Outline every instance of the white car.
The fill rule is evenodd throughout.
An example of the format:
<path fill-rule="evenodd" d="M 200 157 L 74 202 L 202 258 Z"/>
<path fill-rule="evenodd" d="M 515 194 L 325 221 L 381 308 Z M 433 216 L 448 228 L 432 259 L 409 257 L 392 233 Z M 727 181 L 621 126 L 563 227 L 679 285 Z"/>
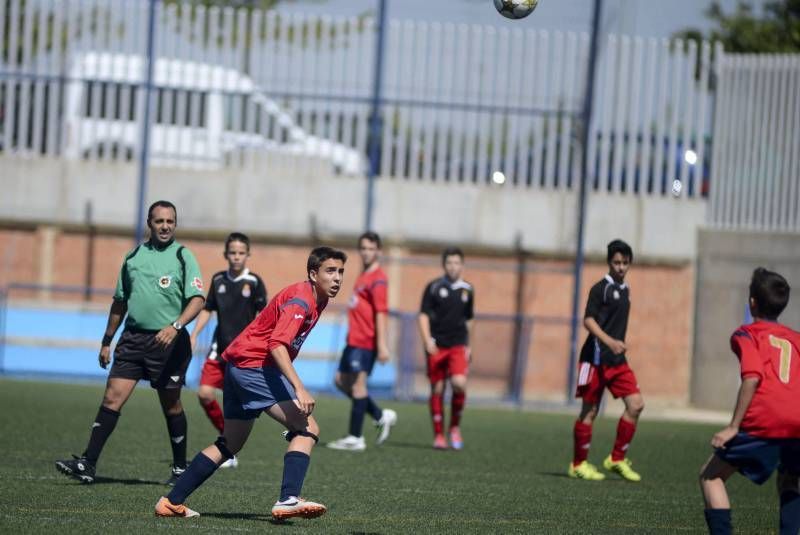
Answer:
<path fill-rule="evenodd" d="M 260 150 L 317 157 L 330 161 L 335 171 L 348 175 L 360 175 L 366 171 L 366 158 L 352 147 L 309 134 L 296 124 L 291 115 L 261 91 L 250 77 L 236 70 L 216 65 L 166 58 L 156 58 L 153 72 L 154 98 L 151 110 L 150 155 L 153 165 L 189 165 L 193 167 L 213 168 L 222 166 L 228 156 L 241 149 Z M 139 124 L 135 119 L 144 113 L 139 97 L 144 95 L 145 65 L 143 56 L 100 52 L 76 54 L 69 73 L 64 121 L 66 130 L 64 152 L 67 157 L 78 158 L 93 154 L 129 159 L 140 142 Z"/>

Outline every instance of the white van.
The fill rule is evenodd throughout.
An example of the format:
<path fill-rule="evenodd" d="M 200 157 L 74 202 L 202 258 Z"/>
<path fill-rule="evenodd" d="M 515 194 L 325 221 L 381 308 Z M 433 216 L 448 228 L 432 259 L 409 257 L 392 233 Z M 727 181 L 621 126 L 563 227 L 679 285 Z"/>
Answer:
<path fill-rule="evenodd" d="M 211 168 L 221 167 L 228 157 L 243 149 L 262 150 L 319 157 L 330 161 L 336 172 L 351 175 L 364 174 L 367 160 L 357 150 L 342 144 L 311 135 L 298 126 L 290 115 L 260 91 L 251 78 L 235 70 L 215 65 L 158 57 L 154 66 L 154 104 L 151 108 L 150 157 L 153 165 Z M 93 155 L 131 159 L 140 140 L 138 98 L 143 89 L 145 65 L 143 56 L 100 52 L 77 54 L 70 70 L 65 111 L 65 155 L 71 159 Z"/>

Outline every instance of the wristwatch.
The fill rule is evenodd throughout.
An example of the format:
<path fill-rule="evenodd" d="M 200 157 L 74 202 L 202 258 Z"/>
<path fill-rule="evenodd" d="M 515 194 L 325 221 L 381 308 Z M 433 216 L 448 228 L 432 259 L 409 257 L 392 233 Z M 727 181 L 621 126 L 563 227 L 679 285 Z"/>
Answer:
<path fill-rule="evenodd" d="M 174 328 L 178 331 L 179 331 L 183 328 L 183 324 L 180 321 L 176 320 L 170 325 Z"/>

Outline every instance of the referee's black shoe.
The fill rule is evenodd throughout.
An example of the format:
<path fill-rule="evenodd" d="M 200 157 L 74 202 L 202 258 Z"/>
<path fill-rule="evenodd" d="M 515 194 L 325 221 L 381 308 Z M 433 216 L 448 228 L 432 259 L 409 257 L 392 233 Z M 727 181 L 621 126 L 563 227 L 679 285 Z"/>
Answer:
<path fill-rule="evenodd" d="M 56 468 L 61 472 L 85 484 L 90 484 L 94 482 L 95 478 L 95 466 L 88 461 L 84 457 L 80 457 L 73 455 L 73 460 L 57 460 L 55 463 Z"/>
<path fill-rule="evenodd" d="M 178 467 L 173 465 L 171 468 L 171 475 L 169 479 L 164 483 L 169 486 L 174 486 L 181 475 L 185 472 L 186 468 L 184 467 Z"/>

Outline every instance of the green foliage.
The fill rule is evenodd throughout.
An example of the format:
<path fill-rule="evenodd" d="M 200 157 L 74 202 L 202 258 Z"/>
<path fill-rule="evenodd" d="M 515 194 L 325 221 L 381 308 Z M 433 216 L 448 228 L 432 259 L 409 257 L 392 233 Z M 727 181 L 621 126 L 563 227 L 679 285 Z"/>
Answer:
<path fill-rule="evenodd" d="M 161 483 L 169 475 L 170 450 L 157 397 L 148 386 L 137 387 L 100 459 L 97 484 L 84 486 L 56 472 L 52 461 L 82 451 L 104 390 L 101 384 L 71 385 L 0 379 L 0 384 L 0 502 L 0 533 L 144 533 L 186 530 L 195 533 L 462 533 L 569 533 L 582 534 L 704 533 L 703 506 L 697 484 L 698 469 L 711 452 L 709 441 L 717 426 L 643 420 L 630 450 L 635 469 L 643 475 L 642 483 L 630 484 L 613 475 L 603 482 L 582 482 L 565 477 L 571 455 L 574 414 L 541 414 L 468 404 L 461 427 L 467 446 L 460 452 L 432 450 L 429 413 L 424 403 L 385 402 L 399 413 L 399 423 L 384 447 L 373 446 L 375 434 L 368 418 L 365 424 L 366 452 L 336 452 L 321 445 L 315 448 L 303 495 L 326 504 L 330 512 L 316 520 L 295 520 L 283 525 L 271 525 L 268 513 L 278 494 L 286 442 L 280 437 L 281 426 L 262 415 L 240 457 L 240 468 L 220 471 L 187 500 L 203 516 L 193 520 L 154 518 L 153 505 L 168 489 Z M 728 483 L 737 533 L 770 533 L 777 524 L 777 499 L 773 482 L 758 487 L 736 474 Z M 350 404 L 345 399 L 319 396 L 315 412 L 324 443 L 346 433 Z M 190 390 L 182 394 L 189 423 L 189 457 L 213 441 L 216 434 Z M 612 447 L 619 406 L 609 405 L 608 416 L 595 423 L 590 460 L 599 465 Z"/>
<path fill-rule="evenodd" d="M 713 2 L 706 12 L 706 16 L 714 22 L 716 27 L 704 36 L 700 30 L 688 28 L 677 33 L 675 37 L 694 39 L 705 38 L 721 42 L 727 52 L 738 53 L 793 53 L 800 52 L 800 0 L 778 0 L 765 3 L 762 17 L 756 16 L 751 3 L 740 1 L 733 13 L 726 13 L 717 1 Z"/>

